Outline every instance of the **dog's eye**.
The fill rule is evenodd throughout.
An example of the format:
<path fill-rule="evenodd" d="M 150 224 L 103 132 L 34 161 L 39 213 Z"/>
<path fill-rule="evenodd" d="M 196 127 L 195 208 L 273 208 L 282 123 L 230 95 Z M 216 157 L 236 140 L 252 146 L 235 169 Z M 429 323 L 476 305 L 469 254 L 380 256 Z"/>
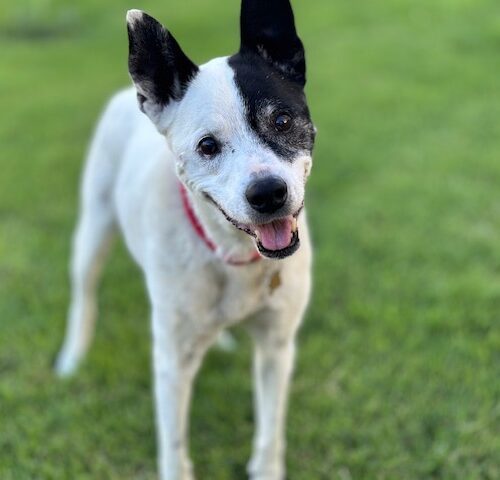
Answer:
<path fill-rule="evenodd" d="M 198 150 L 204 155 L 209 156 L 213 156 L 220 152 L 220 148 L 218 142 L 212 137 L 208 136 L 201 139 L 198 145 Z"/>
<path fill-rule="evenodd" d="M 289 130 L 291 128 L 292 124 L 292 117 L 289 115 L 285 113 L 280 113 L 275 117 L 274 122 L 275 127 L 277 131 L 281 132 L 285 132 Z"/>

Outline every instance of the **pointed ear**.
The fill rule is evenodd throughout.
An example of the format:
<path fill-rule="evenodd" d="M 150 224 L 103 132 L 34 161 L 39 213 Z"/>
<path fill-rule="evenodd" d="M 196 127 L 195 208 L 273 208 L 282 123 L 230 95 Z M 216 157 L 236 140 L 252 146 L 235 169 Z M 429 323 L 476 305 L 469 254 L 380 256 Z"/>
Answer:
<path fill-rule="evenodd" d="M 140 108 L 151 118 L 159 115 L 165 106 L 172 100 L 180 100 L 184 94 L 187 86 L 198 71 L 198 67 L 184 54 L 174 37 L 156 20 L 142 11 L 130 9 L 127 13 L 127 24 L 129 43 L 129 53 L 128 62 L 129 72 L 137 90 L 137 94 Z"/>
<path fill-rule="evenodd" d="M 281 71 L 288 78 L 304 87 L 306 80 L 306 72 L 305 57 L 303 45 L 296 32 L 293 11 L 289 0 L 242 0 L 241 16 L 240 20 L 241 28 L 241 43 L 240 52 L 251 51 L 258 54 L 263 58 Z"/>

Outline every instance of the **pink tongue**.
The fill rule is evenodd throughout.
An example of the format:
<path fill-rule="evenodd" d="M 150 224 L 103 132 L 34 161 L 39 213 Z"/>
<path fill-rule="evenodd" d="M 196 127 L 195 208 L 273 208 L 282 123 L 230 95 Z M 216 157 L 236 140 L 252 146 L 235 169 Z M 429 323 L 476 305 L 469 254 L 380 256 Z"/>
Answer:
<path fill-rule="evenodd" d="M 292 224 L 292 220 L 288 218 L 277 220 L 267 224 L 254 226 L 259 235 L 260 241 L 264 248 L 274 251 L 283 249 L 289 246 L 291 242 L 292 232 L 291 234 Z"/>

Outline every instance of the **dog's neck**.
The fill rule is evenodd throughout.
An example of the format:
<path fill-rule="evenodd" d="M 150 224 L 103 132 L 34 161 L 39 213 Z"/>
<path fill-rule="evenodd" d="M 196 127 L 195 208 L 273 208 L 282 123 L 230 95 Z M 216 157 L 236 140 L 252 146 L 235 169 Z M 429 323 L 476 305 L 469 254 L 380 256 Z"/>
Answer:
<path fill-rule="evenodd" d="M 187 198 L 208 239 L 215 245 L 215 253 L 221 258 L 230 263 L 234 262 L 241 263 L 249 262 L 255 259 L 256 249 L 255 244 L 248 234 L 239 230 L 227 220 L 221 212 L 210 201 L 200 194 L 196 194 L 186 191 Z"/>

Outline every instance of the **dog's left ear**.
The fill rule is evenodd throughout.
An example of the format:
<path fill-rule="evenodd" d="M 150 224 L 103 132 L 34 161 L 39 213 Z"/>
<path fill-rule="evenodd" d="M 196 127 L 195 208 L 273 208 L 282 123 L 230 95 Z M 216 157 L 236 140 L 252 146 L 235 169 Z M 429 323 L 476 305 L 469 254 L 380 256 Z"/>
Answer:
<path fill-rule="evenodd" d="M 173 36 L 154 18 L 139 10 L 129 10 L 127 14 L 127 25 L 129 41 L 129 56 L 128 60 L 129 72 L 136 87 L 139 105 L 142 110 L 155 122 L 169 102 L 181 99 L 189 83 L 198 71 L 198 67 L 186 56 Z"/>
<path fill-rule="evenodd" d="M 276 68 L 289 79 L 297 83 L 303 87 L 306 82 L 306 72 L 305 55 L 303 45 L 296 31 L 293 11 L 289 0 L 242 0 L 240 24 L 241 28 L 241 42 L 240 53 L 250 51 L 258 54 Z"/>

